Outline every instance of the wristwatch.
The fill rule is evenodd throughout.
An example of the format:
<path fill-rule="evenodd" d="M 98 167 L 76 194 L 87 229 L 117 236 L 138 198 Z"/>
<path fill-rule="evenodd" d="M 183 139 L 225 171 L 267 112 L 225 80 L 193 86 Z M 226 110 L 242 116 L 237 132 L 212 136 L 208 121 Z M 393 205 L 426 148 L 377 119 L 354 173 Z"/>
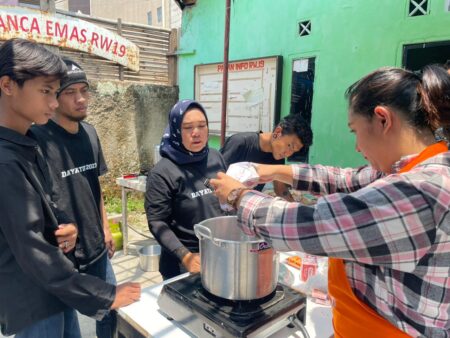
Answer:
<path fill-rule="evenodd" d="M 234 209 L 237 209 L 236 203 L 243 192 L 251 189 L 244 187 L 239 187 L 241 188 L 236 188 L 230 191 L 230 192 L 227 197 L 227 204 L 231 205 Z"/>

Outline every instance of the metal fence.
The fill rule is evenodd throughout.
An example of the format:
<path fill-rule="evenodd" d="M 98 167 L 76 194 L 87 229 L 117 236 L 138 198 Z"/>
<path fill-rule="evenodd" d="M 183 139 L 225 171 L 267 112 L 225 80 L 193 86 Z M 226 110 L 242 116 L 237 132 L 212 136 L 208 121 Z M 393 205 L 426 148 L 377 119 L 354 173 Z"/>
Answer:
<path fill-rule="evenodd" d="M 120 19 L 116 21 L 98 18 L 76 13 L 57 10 L 57 13 L 78 18 L 100 26 L 120 35 L 136 44 L 140 50 L 140 68 L 139 72 L 132 71 L 111 61 L 83 52 L 64 48 L 60 48 L 61 55 L 69 57 L 80 63 L 85 70 L 89 78 L 95 80 L 115 80 L 150 83 L 164 85 L 174 85 L 176 81 L 173 74 L 173 70 L 169 70 L 169 63 L 173 62 L 171 53 L 175 48 L 172 41 L 178 41 L 172 35 L 177 34 L 175 30 L 170 30 L 138 24 L 122 23 Z"/>

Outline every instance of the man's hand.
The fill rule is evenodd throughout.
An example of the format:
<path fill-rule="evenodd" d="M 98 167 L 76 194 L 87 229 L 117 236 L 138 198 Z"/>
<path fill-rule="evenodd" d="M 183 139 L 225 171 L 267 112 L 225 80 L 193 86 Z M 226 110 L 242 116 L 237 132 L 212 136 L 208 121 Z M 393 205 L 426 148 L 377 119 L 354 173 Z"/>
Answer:
<path fill-rule="evenodd" d="M 58 225 L 58 229 L 54 232 L 59 247 L 64 253 L 68 253 L 75 248 L 78 232 L 76 225 L 72 223 L 68 224 L 62 224 Z"/>
<path fill-rule="evenodd" d="M 114 301 L 111 306 L 111 309 L 117 309 L 131 304 L 139 300 L 141 295 L 141 287 L 139 283 L 126 282 L 128 283 L 119 284 L 116 288 L 116 295 Z"/>
<path fill-rule="evenodd" d="M 104 227 L 105 244 L 108 251 L 108 257 L 111 258 L 112 258 L 115 252 L 115 243 L 110 230 L 108 226 L 108 228 Z"/>
<path fill-rule="evenodd" d="M 182 262 L 183 266 L 190 272 L 193 273 L 200 272 L 201 268 L 200 255 L 197 253 L 193 253 L 189 252 L 183 257 Z"/>
<path fill-rule="evenodd" d="M 100 204 L 100 210 L 102 218 L 103 224 L 103 228 L 105 240 L 105 245 L 108 251 L 108 258 L 112 258 L 115 252 L 115 244 L 110 230 L 108 218 L 106 211 L 106 209 L 104 203 L 103 195 L 101 195 Z"/>
<path fill-rule="evenodd" d="M 290 165 L 274 165 L 260 164 L 256 164 L 255 167 L 257 172 L 259 176 L 259 183 L 266 183 L 272 181 L 279 181 L 287 184 L 291 186 L 293 183 L 293 171 Z"/>
<path fill-rule="evenodd" d="M 275 194 L 279 197 L 280 197 L 289 202 L 293 202 L 295 201 L 289 190 L 289 185 L 287 185 L 284 183 L 277 181 L 273 181 L 273 185 Z"/>

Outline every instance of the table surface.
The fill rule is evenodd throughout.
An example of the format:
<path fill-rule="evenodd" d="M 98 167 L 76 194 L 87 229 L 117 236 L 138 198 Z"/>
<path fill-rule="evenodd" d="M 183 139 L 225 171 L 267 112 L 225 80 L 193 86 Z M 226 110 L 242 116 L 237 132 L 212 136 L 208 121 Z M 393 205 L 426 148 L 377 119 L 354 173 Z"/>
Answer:
<path fill-rule="evenodd" d="M 158 297 L 164 284 L 187 276 L 187 273 L 147 288 L 143 289 L 140 301 L 126 307 L 119 309 L 118 314 L 126 321 L 145 336 L 159 338 L 167 338 L 196 337 L 175 321 L 169 321 L 160 311 L 157 302 Z M 319 305 L 315 303 L 308 297 L 307 303 L 306 324 L 306 328 L 311 338 L 329 338 L 333 333 L 331 318 L 331 308 L 328 306 Z M 299 338 L 304 336 L 298 331 L 286 327 L 270 336 L 270 338 Z M 283 263 L 286 256 L 281 253 L 280 262 L 288 269 L 295 269 Z M 298 270 L 294 271 L 298 276 Z"/>
<path fill-rule="evenodd" d="M 116 182 L 119 186 L 139 191 L 144 192 L 146 191 L 146 176 L 141 176 L 138 178 L 116 178 Z"/>

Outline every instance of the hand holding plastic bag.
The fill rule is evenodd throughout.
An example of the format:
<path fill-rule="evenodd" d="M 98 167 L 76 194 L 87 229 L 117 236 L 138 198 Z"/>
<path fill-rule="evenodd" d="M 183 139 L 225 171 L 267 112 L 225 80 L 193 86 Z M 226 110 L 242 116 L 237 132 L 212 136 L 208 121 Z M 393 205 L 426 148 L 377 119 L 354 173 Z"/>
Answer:
<path fill-rule="evenodd" d="M 250 162 L 239 162 L 231 164 L 226 173 L 227 175 L 245 185 L 245 187 L 252 188 L 258 184 L 259 176 L 257 172 L 254 164 Z M 222 210 L 227 211 L 232 211 L 234 210 L 232 206 L 226 203 L 221 203 L 220 205 Z"/>
<path fill-rule="evenodd" d="M 245 185 L 246 187 L 251 188 L 255 187 L 259 182 L 259 176 L 254 163 L 250 162 L 238 162 L 230 165 L 226 173 L 228 175 L 232 177 Z"/>

